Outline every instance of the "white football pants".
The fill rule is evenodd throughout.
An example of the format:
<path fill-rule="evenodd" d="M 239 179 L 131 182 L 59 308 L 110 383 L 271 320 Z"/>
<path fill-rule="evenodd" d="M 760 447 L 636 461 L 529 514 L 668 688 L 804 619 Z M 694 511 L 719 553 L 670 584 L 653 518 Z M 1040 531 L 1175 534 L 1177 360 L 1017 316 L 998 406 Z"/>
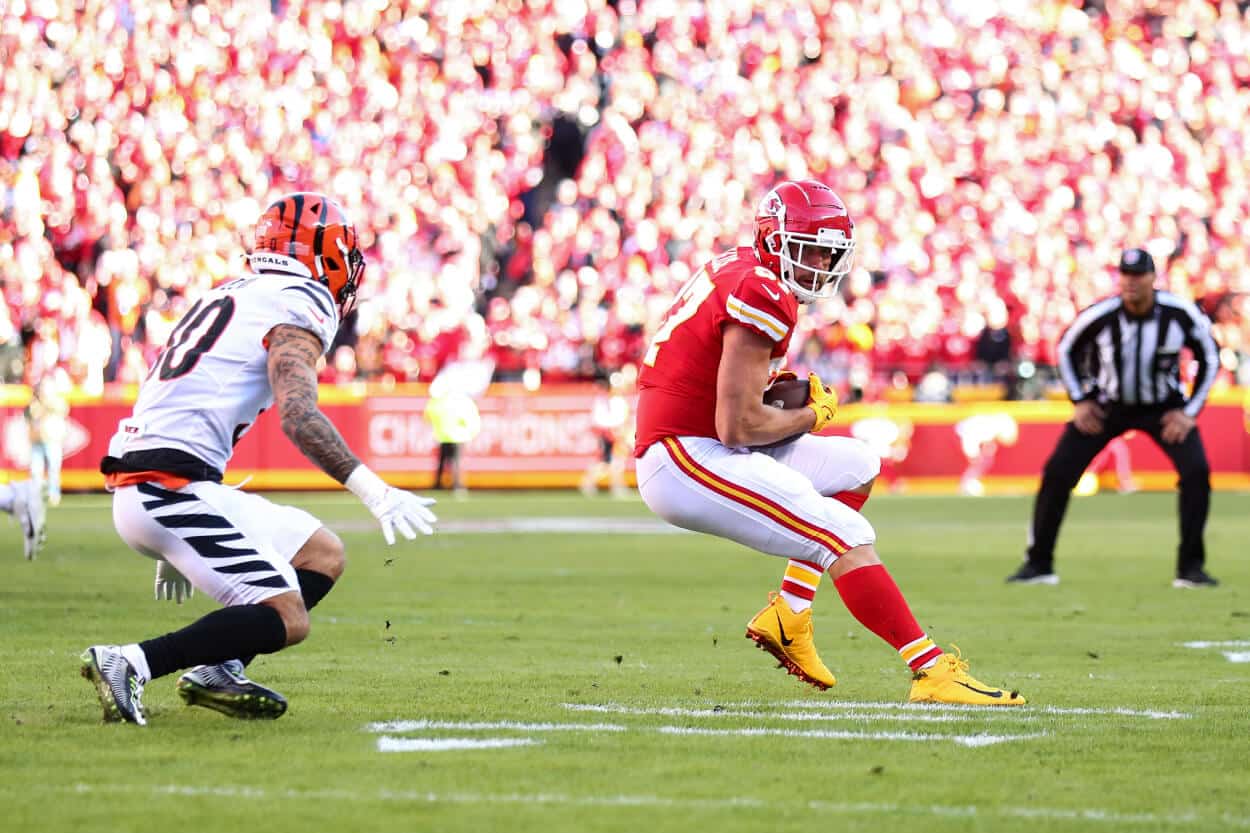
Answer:
<path fill-rule="evenodd" d="M 226 606 L 254 604 L 282 593 L 300 589 L 291 560 L 322 524 L 315 516 L 297 508 L 275 504 L 262 497 L 208 481 L 197 481 L 174 491 L 154 482 L 119 488 L 114 493 L 113 505 L 114 525 L 125 542 L 142 555 L 168 561 L 200 591 Z"/>
<path fill-rule="evenodd" d="M 732 449 L 709 437 L 669 437 L 650 446 L 636 464 L 639 491 L 646 504 L 662 518 L 675 526 L 723 537 L 768 554 L 819 563 L 826 570 L 845 550 L 875 542 L 875 531 L 862 514 L 829 496 L 864 485 L 878 475 L 881 461 L 863 442 L 851 438 L 807 435 L 767 450 Z"/>

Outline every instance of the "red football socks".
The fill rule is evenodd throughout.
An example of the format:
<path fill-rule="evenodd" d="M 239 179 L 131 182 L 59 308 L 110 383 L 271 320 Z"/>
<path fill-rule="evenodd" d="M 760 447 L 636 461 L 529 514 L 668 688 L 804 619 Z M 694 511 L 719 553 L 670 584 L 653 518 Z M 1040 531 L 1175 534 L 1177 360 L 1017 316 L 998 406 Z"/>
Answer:
<path fill-rule="evenodd" d="M 905 599 L 884 565 L 875 564 L 848 571 L 834 581 L 847 609 L 861 624 L 895 648 L 914 672 L 933 663 L 943 652 L 920 628 Z"/>

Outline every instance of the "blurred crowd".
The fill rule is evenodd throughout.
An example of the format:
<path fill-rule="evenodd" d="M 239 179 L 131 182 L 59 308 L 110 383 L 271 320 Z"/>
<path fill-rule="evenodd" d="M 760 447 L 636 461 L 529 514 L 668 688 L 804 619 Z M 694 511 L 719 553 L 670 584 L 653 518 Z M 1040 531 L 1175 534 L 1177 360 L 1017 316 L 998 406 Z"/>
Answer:
<path fill-rule="evenodd" d="M 252 224 L 268 200 L 288 190 L 323 190 L 337 197 L 357 222 L 369 260 L 360 307 L 329 356 L 324 380 L 427 381 L 456 358 L 493 360 L 497 378 L 536 382 L 596 377 L 636 362 L 675 290 L 716 252 L 746 242 L 759 195 L 781 178 L 819 178 L 841 193 L 857 223 L 857 266 L 842 295 L 808 311 L 794 342 L 795 361 L 857 396 L 946 381 L 1002 383 L 1011 395 L 1029 395 L 1045 382 L 1055 340 L 1079 308 L 1115 291 L 1114 265 L 1121 246 L 1146 245 L 1166 267 L 1160 284 L 1201 303 L 1217 323 L 1225 378 L 1250 384 L 1250 29 L 1245 2 L 1194 0 L 1119 2 L 944 0 L 724 0 L 720 2 L 625 0 L 272 0 L 270 7 L 229 0 L 7 0 L 0 11 L 0 270 L 0 378 L 33 383 L 55 371 L 88 388 L 140 380 L 180 314 L 205 288 L 242 272 Z"/>

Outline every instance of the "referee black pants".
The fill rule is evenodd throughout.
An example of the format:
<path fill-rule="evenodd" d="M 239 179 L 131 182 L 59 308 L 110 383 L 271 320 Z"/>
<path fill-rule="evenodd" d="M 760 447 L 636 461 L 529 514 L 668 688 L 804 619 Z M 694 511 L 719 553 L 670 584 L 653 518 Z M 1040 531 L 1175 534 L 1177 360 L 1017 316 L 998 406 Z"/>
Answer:
<path fill-rule="evenodd" d="M 443 489 L 444 473 L 449 471 L 452 489 L 462 489 L 461 460 L 461 443 L 440 442 L 436 471 L 432 489 Z"/>
<path fill-rule="evenodd" d="M 1041 485 L 1035 501 L 1029 543 L 1026 553 L 1029 563 L 1045 572 L 1053 572 L 1054 547 L 1072 490 L 1091 461 L 1113 438 L 1134 429 L 1148 434 L 1171 461 L 1179 476 L 1179 512 L 1180 542 L 1177 561 L 1178 574 L 1204 565 L 1205 553 L 1203 535 L 1209 511 L 1210 493 L 1210 469 L 1198 428 L 1194 427 L 1180 444 L 1167 444 L 1161 439 L 1161 419 L 1167 408 L 1117 406 L 1110 405 L 1102 434 L 1084 435 L 1070 421 L 1045 465 Z"/>

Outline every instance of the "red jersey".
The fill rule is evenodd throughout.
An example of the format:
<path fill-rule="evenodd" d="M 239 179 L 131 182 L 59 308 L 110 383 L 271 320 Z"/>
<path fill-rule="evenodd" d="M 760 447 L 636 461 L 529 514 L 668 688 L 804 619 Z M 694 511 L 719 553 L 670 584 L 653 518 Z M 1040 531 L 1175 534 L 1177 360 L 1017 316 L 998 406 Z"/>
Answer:
<path fill-rule="evenodd" d="M 648 348 L 639 377 L 635 456 L 641 456 L 650 445 L 667 436 L 717 437 L 715 422 L 717 377 L 723 346 L 723 330 L 728 325 L 744 326 L 774 342 L 771 356 L 775 367 L 780 367 L 788 349 L 797 316 L 798 302 L 790 290 L 769 270 L 763 266 L 748 245 L 719 255 L 697 272 L 678 293 Z"/>

